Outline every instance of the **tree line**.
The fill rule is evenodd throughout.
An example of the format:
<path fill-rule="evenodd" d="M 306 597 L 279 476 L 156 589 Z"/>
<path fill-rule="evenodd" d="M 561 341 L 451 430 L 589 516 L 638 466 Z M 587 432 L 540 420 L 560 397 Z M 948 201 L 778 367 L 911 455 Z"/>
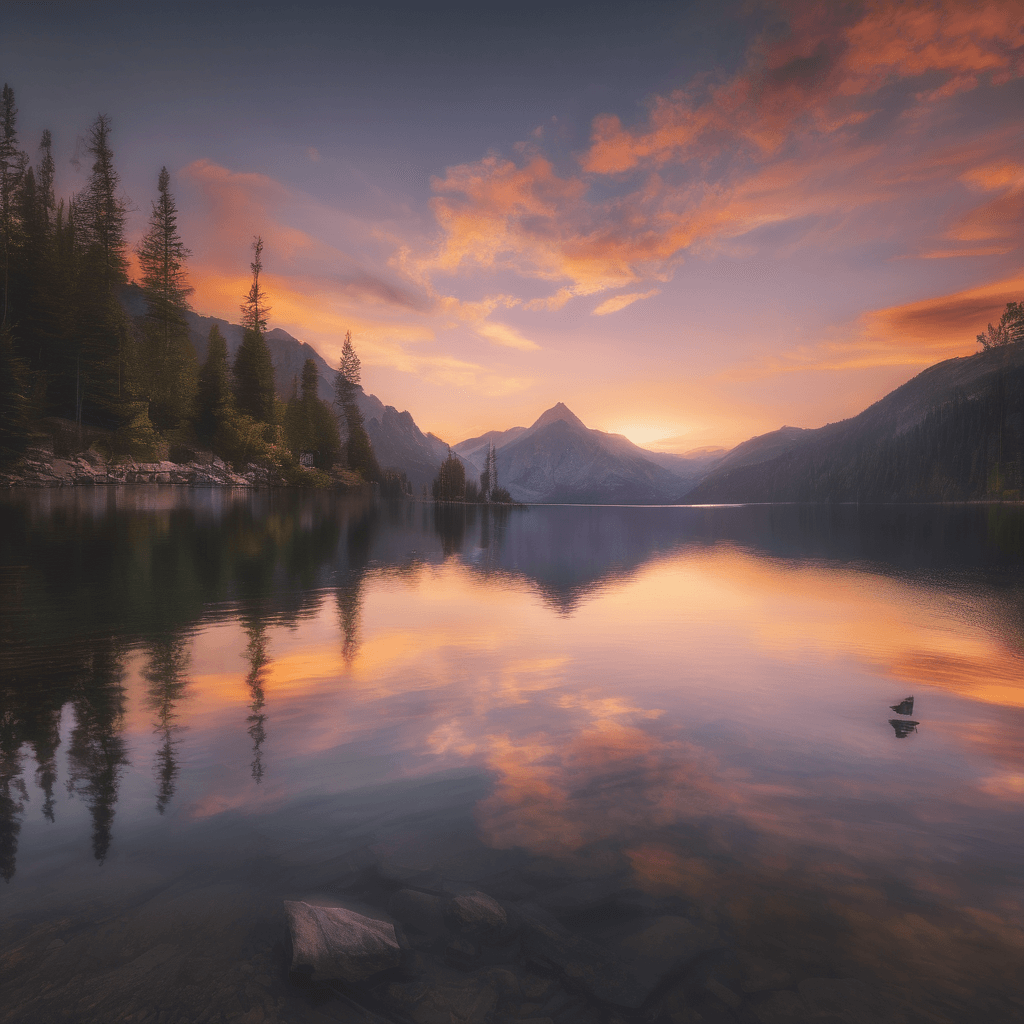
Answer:
<path fill-rule="evenodd" d="M 125 308 L 131 250 L 125 230 L 129 204 L 123 195 L 112 148 L 110 118 L 99 114 L 88 132 L 87 151 L 92 163 L 85 187 L 67 199 L 56 197 L 52 135 L 43 131 L 34 162 L 20 147 L 14 91 L 5 83 L 0 101 L 0 464 L 10 465 L 58 423 L 72 424 L 81 447 L 85 435 L 114 458 L 148 460 L 165 457 L 185 462 L 209 451 L 239 467 L 255 463 L 278 469 L 287 480 L 325 482 L 324 472 L 345 465 L 366 480 L 379 480 L 380 472 L 356 402 L 360 386 L 360 362 L 348 333 L 334 384 L 336 409 L 318 397 L 319 375 L 314 360 L 307 360 L 286 402 L 277 394 L 271 355 L 265 337 L 271 309 L 261 282 L 264 242 L 258 235 L 252 243 L 252 284 L 241 305 L 243 337 L 233 361 L 217 324 L 210 329 L 204 363 L 199 365 L 189 332 L 188 250 L 180 236 L 169 171 L 161 168 L 146 232 L 135 247 L 144 312 L 132 317 Z"/>
<path fill-rule="evenodd" d="M 513 500 L 508 490 L 498 484 L 497 469 L 497 452 L 494 444 L 489 444 L 485 458 L 485 467 L 478 480 L 467 479 L 463 462 L 458 458 L 449 445 L 447 457 L 440 466 L 438 476 L 432 481 L 432 496 L 435 501 L 451 502 L 513 504 Z"/>

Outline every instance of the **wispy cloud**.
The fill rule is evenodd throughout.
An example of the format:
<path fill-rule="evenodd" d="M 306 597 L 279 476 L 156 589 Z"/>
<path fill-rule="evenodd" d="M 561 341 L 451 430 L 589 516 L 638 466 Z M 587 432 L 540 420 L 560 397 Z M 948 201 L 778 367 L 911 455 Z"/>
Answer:
<path fill-rule="evenodd" d="M 524 336 L 516 329 L 506 324 L 489 321 L 481 321 L 474 327 L 477 333 L 488 340 L 502 346 L 528 351 L 538 350 L 540 346 Z"/>
<path fill-rule="evenodd" d="M 763 227 L 810 219 L 838 224 L 854 210 L 875 211 L 874 227 L 883 232 L 899 202 L 917 202 L 926 191 L 948 192 L 960 174 L 967 187 L 1003 190 L 949 226 L 945 243 L 920 246 L 927 258 L 981 249 L 990 254 L 1007 250 L 1001 243 L 1022 221 L 1022 198 L 1013 164 L 996 152 L 985 166 L 972 167 L 970 151 L 935 156 L 933 115 L 953 96 L 1024 75 L 1024 17 L 1018 2 L 997 0 L 982 7 L 950 0 L 921 0 L 904 4 L 818 5 L 783 3 L 790 31 L 754 42 L 744 67 L 730 79 L 697 81 L 668 95 L 652 97 L 645 118 L 629 127 L 611 113 L 594 118 L 589 146 L 572 166 L 558 170 L 536 139 L 521 145 L 518 160 L 492 153 L 477 162 L 453 166 L 434 181 L 433 209 L 441 231 L 438 247 L 417 261 L 426 276 L 451 275 L 470 269 L 506 271 L 559 284 L 549 299 L 530 299 L 529 309 L 558 308 L 572 297 L 592 295 L 644 282 L 667 282 L 687 252 L 707 251 Z M 594 312 L 603 315 L 625 307 L 618 297 L 601 302 Z"/>
<path fill-rule="evenodd" d="M 649 298 L 659 294 L 661 289 L 655 288 L 642 293 L 627 293 L 612 297 L 602 302 L 592 311 L 592 315 L 603 316 L 620 310 L 637 301 Z"/>

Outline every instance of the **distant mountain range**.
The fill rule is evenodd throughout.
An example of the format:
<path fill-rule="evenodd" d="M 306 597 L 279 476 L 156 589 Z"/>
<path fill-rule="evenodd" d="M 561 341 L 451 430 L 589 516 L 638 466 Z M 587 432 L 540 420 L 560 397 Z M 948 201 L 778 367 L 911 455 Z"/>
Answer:
<path fill-rule="evenodd" d="M 719 461 L 683 499 L 686 503 L 805 502 L 882 502 L 972 500 L 996 497 L 1020 498 L 1024 490 L 1024 344 L 1014 344 L 933 365 L 855 417 L 812 430 L 785 427 L 742 443 Z"/>
<path fill-rule="evenodd" d="M 544 412 L 529 428 L 514 427 L 502 432 L 494 431 L 456 444 L 453 450 L 480 473 L 489 442 L 496 446 L 498 482 L 518 501 L 541 503 L 670 503 L 678 500 L 683 491 L 693 486 L 722 455 L 699 453 L 694 457 L 652 452 L 635 445 L 622 435 L 590 429 L 561 402 Z"/>
<path fill-rule="evenodd" d="M 497 449 L 498 482 L 518 501 L 536 503 L 628 503 L 867 502 L 960 500 L 1024 496 L 1024 344 L 1015 344 L 936 364 L 854 417 L 813 430 L 787 426 L 744 442 L 730 451 L 708 447 L 682 455 L 646 450 L 622 436 L 589 428 L 561 402 L 545 412 L 530 426 L 494 430 L 452 446 L 471 477 L 480 475 L 489 444 Z M 404 470 L 417 491 L 434 479 L 449 447 L 435 435 L 422 432 L 411 416 L 360 390 L 357 400 L 380 466 Z M 313 359 L 320 372 L 320 397 L 332 401 L 334 371 L 314 348 L 278 328 L 267 333 L 279 395 L 288 397 L 307 357 Z M 232 358 L 242 340 L 242 327 L 224 320 L 192 313 L 189 317 L 191 336 L 200 362 L 205 358 L 207 337 L 212 323 L 220 326 Z M 128 287 L 123 300 L 130 314 L 143 312 L 141 290 Z"/>

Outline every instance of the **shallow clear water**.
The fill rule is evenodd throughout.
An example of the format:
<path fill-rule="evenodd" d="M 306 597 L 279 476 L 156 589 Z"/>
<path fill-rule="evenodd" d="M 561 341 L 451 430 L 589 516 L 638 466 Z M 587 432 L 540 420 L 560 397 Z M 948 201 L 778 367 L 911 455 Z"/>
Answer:
<path fill-rule="evenodd" d="M 455 965 L 470 980 L 497 963 L 565 990 L 565 999 L 502 994 L 480 1019 L 625 1020 L 1019 1020 L 1024 1012 L 1024 514 L 1016 507 L 533 508 L 501 514 L 415 503 L 376 506 L 317 496 L 129 487 L 13 493 L 0 500 L 0 725 L 0 1020 L 370 1020 L 433 1020 L 423 1002 L 403 1001 L 414 978 L 451 986 L 452 953 L 426 943 L 400 974 L 362 992 L 304 987 L 288 976 L 282 899 L 347 905 L 381 917 L 403 885 L 438 894 L 480 889 L 514 908 L 535 904 L 622 963 L 651 922 L 687 920 L 701 929 L 699 949 L 667 970 L 639 1007 L 610 1007 L 531 954 L 527 940 Z M 808 979 L 857 979 L 859 994 L 829 1007 Z M 776 977 L 751 983 L 751 963 Z M 913 694 L 912 715 L 890 710 Z"/>

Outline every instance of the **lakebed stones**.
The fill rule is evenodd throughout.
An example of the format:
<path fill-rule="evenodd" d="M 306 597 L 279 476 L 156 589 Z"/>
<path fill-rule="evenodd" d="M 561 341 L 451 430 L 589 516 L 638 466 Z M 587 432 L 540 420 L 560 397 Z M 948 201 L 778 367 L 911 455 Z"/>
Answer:
<path fill-rule="evenodd" d="M 401 951 L 392 924 L 364 916 L 344 908 L 312 906 L 303 902 L 284 901 L 284 906 L 292 937 L 292 971 L 310 973 L 313 980 L 357 982 L 400 965 Z"/>
<path fill-rule="evenodd" d="M 637 1008 L 642 1005 L 648 993 L 642 984 L 618 960 L 596 944 L 569 931 L 546 911 L 536 905 L 524 904 L 518 908 L 518 916 L 522 929 L 523 946 L 529 957 L 542 968 L 554 968 L 562 973 L 570 984 L 599 1000 L 619 1006 Z"/>
<path fill-rule="evenodd" d="M 484 933 L 496 933 L 507 925 L 507 914 L 499 903 L 482 892 L 475 891 L 453 898 L 447 909 L 447 916 L 458 927 L 466 930 Z"/>
<path fill-rule="evenodd" d="M 498 1003 L 498 994 L 487 975 L 466 976 L 438 967 L 425 978 L 414 981 L 394 982 L 387 987 L 386 1001 L 404 1016 L 417 1024 L 450 1024 L 463 1021 L 467 1024 L 479 1024 L 490 1019 Z"/>
<path fill-rule="evenodd" d="M 651 992 L 667 977 L 676 973 L 699 954 L 714 947 L 713 937 L 708 930 L 685 918 L 673 915 L 664 915 L 645 923 L 620 941 L 617 946 L 618 960 L 626 966 L 645 994 Z"/>
<path fill-rule="evenodd" d="M 430 942 L 436 941 L 446 935 L 447 931 L 444 918 L 444 900 L 438 896 L 411 889 L 401 889 L 392 895 L 388 904 L 388 913 L 401 924 L 412 944 L 417 945 L 421 939 Z"/>

